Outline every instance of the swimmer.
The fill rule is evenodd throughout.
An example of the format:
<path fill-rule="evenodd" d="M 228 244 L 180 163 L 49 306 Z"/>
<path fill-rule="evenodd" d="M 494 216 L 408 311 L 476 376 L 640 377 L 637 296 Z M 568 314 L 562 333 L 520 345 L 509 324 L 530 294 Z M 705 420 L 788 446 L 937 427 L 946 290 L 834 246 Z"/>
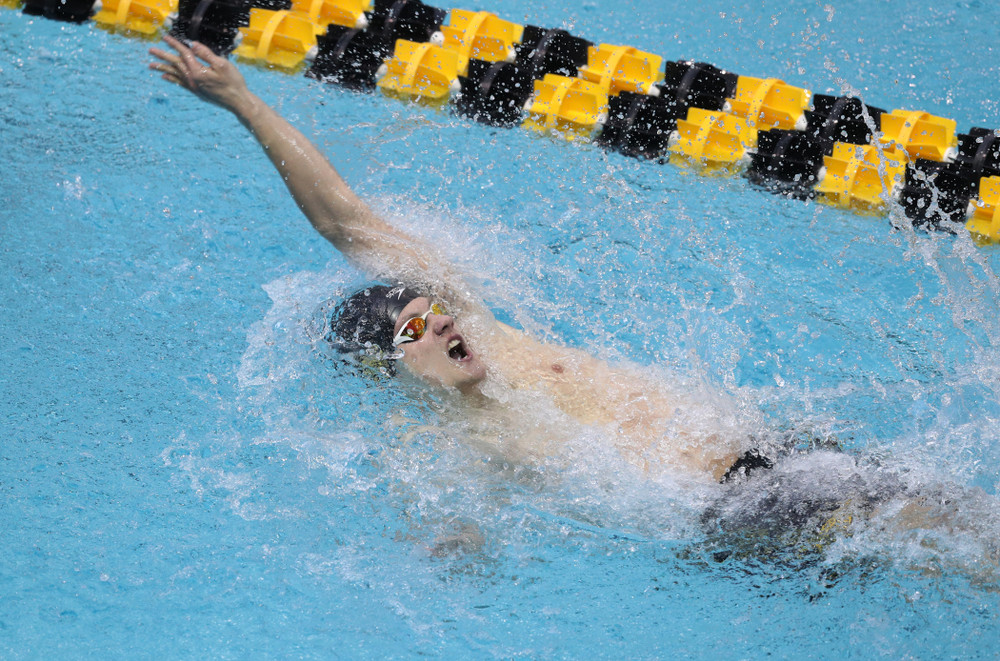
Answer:
<path fill-rule="evenodd" d="M 375 278 L 410 283 L 406 286 L 371 286 L 341 302 L 331 323 L 331 339 L 340 345 L 393 361 L 426 383 L 458 393 L 469 407 L 482 409 L 497 404 L 496 393 L 539 392 L 561 413 L 584 425 L 608 426 L 622 456 L 642 468 L 673 471 L 700 481 L 720 481 L 736 467 L 746 439 L 706 422 L 703 413 L 691 414 L 699 405 L 635 368 L 614 366 L 580 350 L 544 343 L 495 319 L 482 302 L 469 292 L 448 264 L 435 260 L 433 251 L 377 215 L 348 186 L 311 141 L 249 90 L 236 66 L 197 41 L 188 46 L 169 36 L 164 39 L 174 52 L 152 47 L 150 68 L 162 74 L 163 78 L 232 113 L 255 137 L 283 179 L 295 201 L 316 230 L 355 265 Z M 521 410 L 508 399 L 504 405 Z"/>
<path fill-rule="evenodd" d="M 187 46 L 167 35 L 172 52 L 153 47 L 150 68 L 162 74 L 163 78 L 232 113 L 255 136 L 312 226 L 354 265 L 374 277 L 408 285 L 366 287 L 338 304 L 330 324 L 329 340 L 341 349 L 360 353 L 380 366 L 383 373 L 407 376 L 455 395 L 471 420 L 476 412 L 499 422 L 497 436 L 521 433 L 521 448 L 502 447 L 505 452 L 545 456 L 559 421 L 545 420 L 551 410 L 581 424 L 607 428 L 620 454 L 636 466 L 702 484 L 727 482 L 723 495 L 705 515 L 723 535 L 734 530 L 742 540 L 750 529 L 761 531 L 753 540 L 774 538 L 778 529 L 810 530 L 809 547 L 818 548 L 818 539 L 844 529 L 852 519 L 872 517 L 879 508 L 889 511 L 886 524 L 899 531 L 961 527 L 962 513 L 952 507 L 959 499 L 911 491 L 890 475 L 860 467 L 856 458 L 840 453 L 814 452 L 775 463 L 719 412 L 633 367 L 612 365 L 580 350 L 542 342 L 495 319 L 481 300 L 469 291 L 450 265 L 437 259 L 433 250 L 376 215 L 349 187 L 311 141 L 248 89 L 238 68 L 200 43 Z M 987 565 L 995 570 L 998 556 L 994 536 L 977 533 L 988 542 Z M 551 408 L 531 406 L 533 395 L 547 399 Z M 979 520 L 963 524 L 965 528 L 992 530 Z M 531 437 L 531 429 L 549 428 Z"/>

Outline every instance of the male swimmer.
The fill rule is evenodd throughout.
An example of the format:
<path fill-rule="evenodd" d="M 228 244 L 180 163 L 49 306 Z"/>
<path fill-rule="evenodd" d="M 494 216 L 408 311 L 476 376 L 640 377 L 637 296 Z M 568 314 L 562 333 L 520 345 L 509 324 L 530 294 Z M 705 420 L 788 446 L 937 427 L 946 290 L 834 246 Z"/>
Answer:
<path fill-rule="evenodd" d="M 234 114 L 260 143 L 299 206 L 316 230 L 349 260 L 373 277 L 411 283 L 406 286 L 371 286 L 355 294 L 338 306 L 331 324 L 331 339 L 341 346 L 395 361 L 425 382 L 458 392 L 474 407 L 488 407 L 496 392 L 539 392 L 547 396 L 557 410 L 584 425 L 609 426 L 619 451 L 629 460 L 646 469 L 665 470 L 702 481 L 723 479 L 734 470 L 766 465 L 767 461 L 753 455 L 740 457 L 746 439 L 705 422 L 704 413 L 689 414 L 696 406 L 681 394 L 670 392 L 663 384 L 631 368 L 613 366 L 582 351 L 539 342 L 523 332 L 495 320 L 483 304 L 468 292 L 446 263 L 436 262 L 433 251 L 380 218 L 352 191 L 316 147 L 280 115 L 249 90 L 237 67 L 199 42 L 187 46 L 169 36 L 164 39 L 175 52 L 151 48 L 155 61 L 149 65 L 163 78 Z M 447 314 L 449 310 L 461 311 L 460 319 Z"/>
<path fill-rule="evenodd" d="M 236 67 L 199 42 L 188 46 L 169 36 L 164 38 L 175 52 L 150 49 L 157 61 L 150 64 L 163 78 L 234 114 L 260 143 L 299 206 L 316 230 L 348 259 L 371 276 L 409 285 L 367 287 L 342 301 L 331 319 L 329 338 L 339 349 L 361 353 L 394 375 L 396 363 L 422 382 L 458 394 L 471 418 L 475 411 L 502 418 L 503 436 L 518 435 L 520 443 L 497 448 L 506 452 L 545 455 L 558 434 L 547 413 L 532 420 L 521 396 L 542 395 L 561 414 L 582 424 L 608 427 L 620 454 L 637 466 L 697 482 L 732 482 L 725 495 L 705 515 L 718 530 L 739 530 L 740 540 L 753 527 L 763 532 L 752 539 L 764 539 L 787 527 L 818 531 L 821 536 L 845 529 L 856 515 L 868 518 L 880 504 L 890 505 L 890 526 L 902 531 L 947 526 L 949 530 L 993 528 L 964 520 L 953 499 L 908 489 L 897 476 L 861 466 L 848 454 L 815 452 L 787 458 L 777 467 L 746 435 L 700 404 L 633 368 L 613 366 L 582 351 L 543 343 L 497 320 L 463 284 L 447 263 L 436 260 L 434 251 L 380 218 L 354 193 L 309 140 L 249 90 Z M 985 536 L 989 566 L 995 569 L 999 553 L 993 536 Z M 768 475 L 767 480 L 743 479 L 748 473 Z M 461 323 L 453 316 L 447 310 L 459 310 Z M 812 537 L 808 547 L 820 548 Z"/>

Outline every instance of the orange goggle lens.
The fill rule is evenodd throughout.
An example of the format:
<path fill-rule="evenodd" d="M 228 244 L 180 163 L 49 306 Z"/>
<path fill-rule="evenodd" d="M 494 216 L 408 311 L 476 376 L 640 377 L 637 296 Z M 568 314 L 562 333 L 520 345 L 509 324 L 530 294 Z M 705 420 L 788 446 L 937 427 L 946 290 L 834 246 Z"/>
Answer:
<path fill-rule="evenodd" d="M 394 347 L 404 343 L 418 340 L 423 336 L 426 331 L 427 323 L 427 317 L 432 313 L 437 315 L 441 315 L 445 313 L 443 307 L 435 302 L 423 315 L 410 318 L 396 335 L 393 341 Z"/>

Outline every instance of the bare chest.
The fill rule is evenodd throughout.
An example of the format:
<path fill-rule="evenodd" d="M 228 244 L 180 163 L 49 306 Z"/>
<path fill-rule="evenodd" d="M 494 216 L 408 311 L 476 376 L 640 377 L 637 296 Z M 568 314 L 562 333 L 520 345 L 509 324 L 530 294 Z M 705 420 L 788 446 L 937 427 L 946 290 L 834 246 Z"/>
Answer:
<path fill-rule="evenodd" d="M 700 472 L 719 473 L 731 464 L 736 455 L 732 435 L 718 432 L 704 411 L 692 414 L 693 407 L 689 401 L 671 392 L 655 379 L 633 368 L 613 366 L 582 351 L 528 341 L 501 345 L 495 355 L 495 366 L 504 381 L 513 389 L 540 392 L 556 408 L 583 424 L 605 426 L 611 429 L 621 451 L 635 463 L 647 466 L 648 459 L 674 466 L 683 465 Z"/>

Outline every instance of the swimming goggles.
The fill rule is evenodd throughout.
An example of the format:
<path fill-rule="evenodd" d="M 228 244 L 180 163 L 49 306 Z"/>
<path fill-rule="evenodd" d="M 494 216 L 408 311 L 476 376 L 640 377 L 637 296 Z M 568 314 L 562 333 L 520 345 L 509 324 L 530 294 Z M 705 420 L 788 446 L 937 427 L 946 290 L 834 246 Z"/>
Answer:
<path fill-rule="evenodd" d="M 393 345 L 398 346 L 407 342 L 417 341 L 425 334 L 427 326 L 427 317 L 432 313 L 437 315 L 441 315 L 445 314 L 444 308 L 440 304 L 434 303 L 430 307 L 423 315 L 413 317 L 407 320 L 401 329 L 396 335 L 393 340 Z"/>

